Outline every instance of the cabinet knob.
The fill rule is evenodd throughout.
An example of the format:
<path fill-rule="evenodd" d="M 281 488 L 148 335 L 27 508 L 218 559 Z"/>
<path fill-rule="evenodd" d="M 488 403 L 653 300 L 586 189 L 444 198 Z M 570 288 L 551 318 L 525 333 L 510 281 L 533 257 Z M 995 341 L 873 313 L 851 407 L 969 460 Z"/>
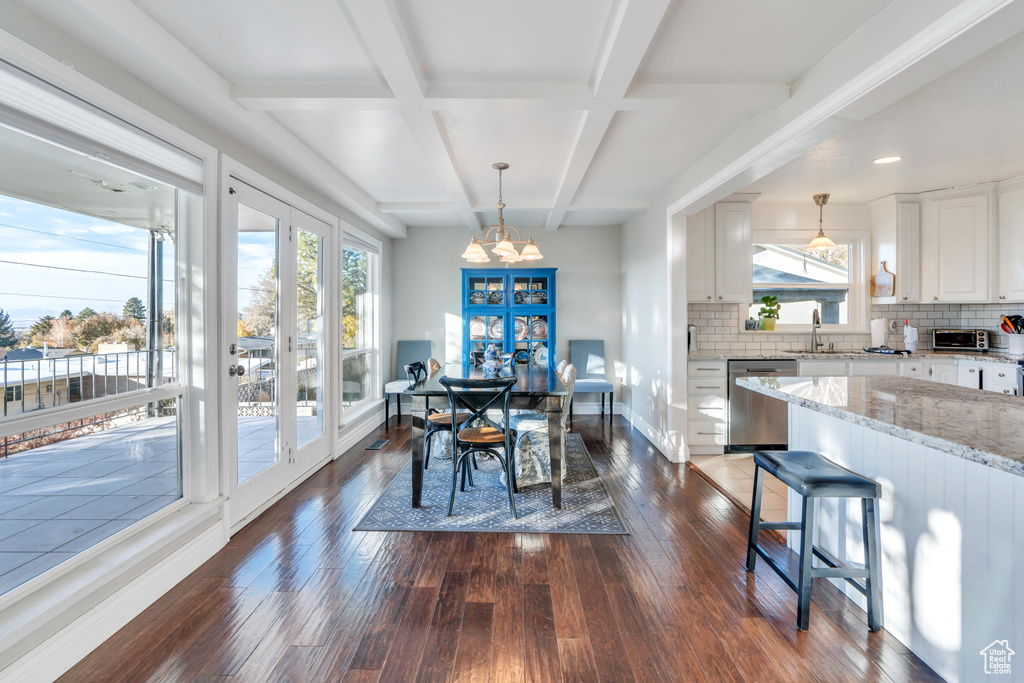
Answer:
<path fill-rule="evenodd" d="M 1004 295 L 1000 295 L 999 298 L 1000 299 L 1002 300 L 1006 298 L 1006 296 Z"/>
<path fill-rule="evenodd" d="M 918 369 L 914 366 L 911 366 L 911 371 L 915 371 Z"/>
<path fill-rule="evenodd" d="M 723 299 L 723 296 L 718 296 L 718 299 L 721 300 Z"/>
<path fill-rule="evenodd" d="M 1006 376 L 1005 373 L 1001 372 L 999 373 L 999 377 L 1004 377 Z"/>
<path fill-rule="evenodd" d="M 938 297 L 937 296 L 933 296 L 932 298 L 933 302 L 934 300 L 938 300 Z"/>
<path fill-rule="evenodd" d="M 974 373 L 976 371 L 975 368 L 970 368 L 969 371 L 970 373 Z"/>
<path fill-rule="evenodd" d="M 709 295 L 707 297 L 708 300 L 711 300 L 713 296 Z"/>
<path fill-rule="evenodd" d="M 909 299 L 907 298 L 909 297 L 905 296 L 901 298 L 905 301 Z"/>
<path fill-rule="evenodd" d="M 1003 392 L 1004 394 L 1008 394 L 1012 392 L 1008 389 L 1004 389 Z"/>

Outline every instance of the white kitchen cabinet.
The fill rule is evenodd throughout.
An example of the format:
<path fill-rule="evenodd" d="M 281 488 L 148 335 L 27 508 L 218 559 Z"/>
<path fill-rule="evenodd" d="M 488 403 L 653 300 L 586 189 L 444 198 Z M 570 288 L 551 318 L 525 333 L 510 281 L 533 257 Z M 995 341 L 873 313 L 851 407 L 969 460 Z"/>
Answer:
<path fill-rule="evenodd" d="M 928 376 L 932 381 L 947 384 L 954 385 L 958 385 L 958 370 L 956 361 L 951 360 L 949 361 L 933 361 L 928 363 Z"/>
<path fill-rule="evenodd" d="M 920 224 L 920 204 L 918 194 L 893 194 L 868 203 L 871 214 L 872 256 L 871 273 L 877 272 L 882 261 L 886 262 L 889 270 L 895 272 L 895 291 L 892 297 L 874 297 L 872 301 L 877 304 L 915 303 L 920 301 L 921 267 Z"/>
<path fill-rule="evenodd" d="M 859 360 L 849 362 L 849 375 L 854 376 L 877 377 L 895 377 L 899 375 L 900 366 L 898 361 L 892 360 Z"/>
<path fill-rule="evenodd" d="M 927 378 L 927 374 L 924 362 L 918 360 L 900 361 L 900 375 L 904 377 L 924 379 Z"/>
<path fill-rule="evenodd" d="M 712 303 L 715 299 L 715 211 L 713 207 L 686 218 L 687 300 L 692 303 Z"/>
<path fill-rule="evenodd" d="M 750 304 L 752 300 L 752 205 L 750 201 L 726 201 L 715 204 L 715 288 L 714 301 L 718 303 L 730 303 Z"/>
<path fill-rule="evenodd" d="M 997 302 L 1024 302 L 1024 177 L 1000 184 L 998 203 L 998 252 L 999 256 Z"/>
<path fill-rule="evenodd" d="M 1016 372 L 1016 367 L 1010 364 L 1000 363 L 986 363 L 982 368 L 982 390 L 1008 395 L 1017 395 Z"/>
<path fill-rule="evenodd" d="M 923 303 L 940 303 L 989 302 L 992 290 L 994 240 L 992 219 L 994 198 L 991 186 L 986 190 L 955 191 L 930 193 L 923 202 L 921 232 L 921 290 Z"/>
<path fill-rule="evenodd" d="M 957 364 L 957 383 L 960 387 L 979 389 L 981 388 L 981 377 L 985 364 L 980 362 L 968 361 L 960 360 Z"/>
<path fill-rule="evenodd" d="M 798 376 L 804 377 L 848 376 L 848 364 L 846 361 L 826 360 L 821 361 L 813 360 L 800 360 L 798 363 Z"/>
<path fill-rule="evenodd" d="M 687 399 L 688 409 L 687 444 L 690 454 L 722 454 L 728 438 L 728 381 L 726 361 L 707 360 L 709 361 L 688 361 L 687 366 L 687 378 L 688 382 Z"/>

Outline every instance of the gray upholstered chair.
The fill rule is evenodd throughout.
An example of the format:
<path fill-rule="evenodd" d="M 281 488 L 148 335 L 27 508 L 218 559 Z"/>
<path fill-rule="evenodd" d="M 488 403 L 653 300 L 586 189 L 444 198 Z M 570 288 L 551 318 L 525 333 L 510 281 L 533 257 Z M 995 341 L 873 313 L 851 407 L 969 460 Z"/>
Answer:
<path fill-rule="evenodd" d="M 604 416 L 605 402 L 605 393 L 609 398 L 609 414 L 613 414 L 614 385 L 606 379 L 604 340 L 569 340 L 569 362 L 576 367 L 577 377 L 573 394 L 601 393 L 601 415 Z M 572 403 L 570 403 L 568 419 L 572 420 L 573 414 Z"/>
<path fill-rule="evenodd" d="M 432 342 L 428 340 L 399 340 L 397 344 L 394 369 L 391 381 L 385 384 L 384 390 L 385 404 L 385 424 L 389 419 L 390 398 L 392 394 L 397 394 L 397 413 L 399 420 L 401 417 L 401 395 L 408 386 L 408 380 L 404 369 L 406 365 L 416 361 L 427 363 L 432 354 Z"/>

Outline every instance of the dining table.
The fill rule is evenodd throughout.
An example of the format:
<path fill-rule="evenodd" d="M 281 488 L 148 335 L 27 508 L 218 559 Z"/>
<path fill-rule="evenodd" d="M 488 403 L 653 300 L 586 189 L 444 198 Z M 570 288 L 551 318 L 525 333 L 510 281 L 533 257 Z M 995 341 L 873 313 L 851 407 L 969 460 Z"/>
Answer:
<path fill-rule="evenodd" d="M 556 510 L 561 508 L 562 465 L 564 457 L 561 418 L 563 410 L 567 410 L 568 389 L 551 366 L 517 365 L 512 367 L 504 366 L 498 375 L 489 374 L 485 377 L 503 377 L 514 376 L 517 380 L 511 391 L 510 409 L 546 414 L 550 457 L 552 505 Z M 439 381 L 443 377 L 466 379 L 484 378 L 485 374 L 480 366 L 472 364 L 449 364 L 409 386 L 404 392 L 412 400 L 412 507 L 420 507 L 423 481 L 424 438 L 428 412 L 432 409 L 449 410 L 447 390 Z M 493 391 L 480 393 L 493 396 Z"/>

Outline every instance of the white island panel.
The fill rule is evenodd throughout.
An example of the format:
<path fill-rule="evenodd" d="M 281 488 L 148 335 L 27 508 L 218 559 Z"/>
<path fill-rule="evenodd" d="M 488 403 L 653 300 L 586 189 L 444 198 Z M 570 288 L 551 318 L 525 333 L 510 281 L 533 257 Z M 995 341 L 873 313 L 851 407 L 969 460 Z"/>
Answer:
<path fill-rule="evenodd" d="M 1024 647 L 1024 478 L 945 452 L 802 406 L 790 404 L 790 449 L 816 451 L 841 465 L 878 481 L 884 490 L 880 508 L 883 585 L 884 627 L 948 681 L 986 680 L 980 651 L 994 640 L 1008 639 L 1011 647 Z M 820 500 L 817 544 L 844 561 L 863 563 L 860 501 Z M 841 579 L 832 582 L 863 609 L 867 606 L 862 595 Z M 801 497 L 789 492 L 789 519 L 799 519 Z M 1019 664 L 1005 680 L 1024 681 L 1024 649 Z M 799 534 L 793 533 L 789 543 L 796 550 Z M 1023 568 L 1015 582 L 1014 566 Z"/>

